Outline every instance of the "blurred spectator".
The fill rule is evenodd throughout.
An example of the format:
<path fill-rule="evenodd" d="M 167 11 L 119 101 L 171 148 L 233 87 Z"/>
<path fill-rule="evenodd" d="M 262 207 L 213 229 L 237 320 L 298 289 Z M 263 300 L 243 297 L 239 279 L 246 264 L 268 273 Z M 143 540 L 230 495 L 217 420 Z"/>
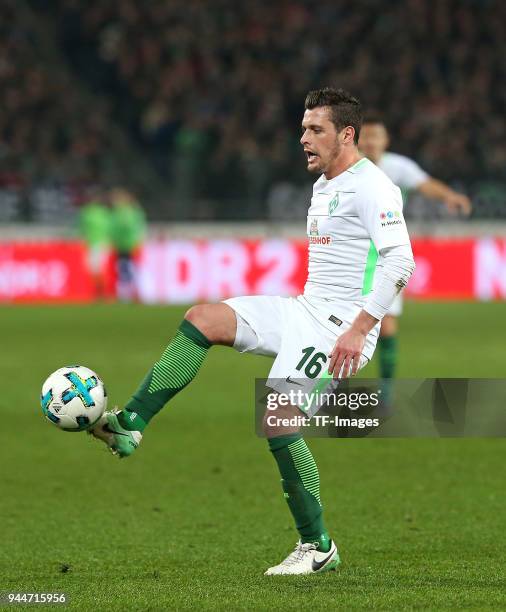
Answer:
<path fill-rule="evenodd" d="M 119 172 L 115 158 L 111 135 L 111 109 L 106 102 L 86 96 L 81 85 L 66 67 L 65 58 L 52 54 L 52 33 L 45 30 L 42 23 L 36 23 L 35 16 L 16 0 L 3 0 L 0 5 L 0 183 L 4 190 L 8 174 L 8 188 L 14 181 L 22 186 L 27 198 L 31 200 L 30 189 L 78 191 L 104 177 Z"/>
<path fill-rule="evenodd" d="M 506 158 L 506 129 L 503 114 L 506 103 L 506 4 L 497 0 L 441 0 L 436 3 L 423 0 L 357 0 L 351 4 L 345 0 L 246 1 L 219 0 L 210 7 L 200 0 L 115 0 L 91 3 L 84 0 L 60 0 L 63 27 L 72 22 L 72 34 L 66 38 L 65 49 L 81 67 L 86 59 L 96 67 L 87 76 L 108 90 L 149 155 L 166 151 L 167 176 L 173 175 L 182 201 L 195 198 L 197 188 L 218 198 L 241 194 L 242 201 L 254 200 L 257 207 L 273 180 L 288 176 L 298 181 L 304 170 L 293 135 L 298 129 L 304 95 L 308 89 L 326 84 L 344 86 L 361 97 L 366 107 L 382 108 L 400 152 L 413 155 L 430 171 L 447 180 L 503 175 Z"/>
<path fill-rule="evenodd" d="M 78 182 L 96 180 L 115 162 L 110 136 L 116 118 L 163 178 L 175 217 L 193 218 L 214 216 L 244 218 L 265 216 L 264 202 L 273 201 L 277 182 L 287 181 L 300 190 L 308 180 L 297 137 L 305 92 L 326 84 L 343 86 L 360 97 L 366 108 L 381 108 L 399 152 L 416 158 L 431 173 L 450 183 L 466 181 L 466 190 L 473 192 L 470 182 L 484 181 L 504 194 L 506 155 L 506 3 L 496 0 L 354 0 L 320 0 L 317 4 L 308 0 L 216 0 L 211 5 L 201 0 L 28 0 L 23 6 L 46 13 L 37 28 L 30 26 L 30 11 L 18 10 L 16 0 L 5 0 L 0 8 L 0 99 L 4 110 L 0 119 L 0 157 L 14 171 L 30 177 Z M 102 97 L 84 103 L 72 80 L 44 59 L 44 39 L 39 38 L 45 23 L 49 25 L 45 40 L 56 39 L 77 76 Z"/>
<path fill-rule="evenodd" d="M 135 256 L 137 250 L 143 242 L 146 232 L 146 221 L 144 211 L 131 193 L 122 187 L 111 190 L 110 201 L 112 206 L 111 217 L 111 241 L 116 252 L 118 265 L 117 270 L 118 283 L 117 288 L 117 295 L 121 301 L 128 302 L 135 300 L 137 295 Z"/>
<path fill-rule="evenodd" d="M 82 205 L 79 215 L 79 228 L 81 237 L 85 240 L 88 248 L 88 266 L 96 287 L 96 293 L 99 298 L 104 297 L 106 284 L 105 279 L 107 258 L 110 247 L 111 221 L 111 212 L 104 198 L 104 194 L 100 193 L 96 193 L 92 199 Z"/>

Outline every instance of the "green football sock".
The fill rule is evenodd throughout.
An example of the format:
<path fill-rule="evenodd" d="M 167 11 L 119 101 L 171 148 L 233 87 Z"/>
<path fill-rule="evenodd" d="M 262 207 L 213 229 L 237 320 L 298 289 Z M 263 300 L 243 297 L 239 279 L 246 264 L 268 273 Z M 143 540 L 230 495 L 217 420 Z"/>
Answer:
<path fill-rule="evenodd" d="M 391 336 L 380 336 L 378 340 L 380 377 L 384 379 L 394 378 L 398 357 L 398 343 L 397 336 L 393 335 Z"/>
<path fill-rule="evenodd" d="M 143 431 L 146 425 L 161 409 L 168 401 L 193 380 L 206 356 L 211 344 L 207 338 L 189 321 L 183 320 L 178 331 L 165 350 L 160 359 L 148 373 L 137 390 L 118 417 L 119 422 L 125 429 Z"/>
<path fill-rule="evenodd" d="M 330 538 L 323 524 L 322 507 L 320 498 L 319 475 L 317 467 L 313 457 L 303 438 L 300 434 L 295 434 L 276 437 L 269 439 L 269 447 L 277 463 L 282 479 L 282 484 L 285 497 L 293 517 L 302 542 L 319 542 L 319 550 L 326 552 L 330 549 Z"/>

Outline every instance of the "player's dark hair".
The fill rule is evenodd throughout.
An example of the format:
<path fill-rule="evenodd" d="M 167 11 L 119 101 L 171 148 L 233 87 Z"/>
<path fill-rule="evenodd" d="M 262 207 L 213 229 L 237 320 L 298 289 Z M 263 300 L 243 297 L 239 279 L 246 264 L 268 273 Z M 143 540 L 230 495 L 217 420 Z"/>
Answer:
<path fill-rule="evenodd" d="M 331 110 L 331 119 L 337 131 L 340 131 L 347 126 L 351 126 L 355 129 L 354 141 L 357 145 L 362 123 L 362 113 L 360 101 L 345 90 L 326 87 L 321 89 L 310 91 L 307 95 L 305 101 L 305 108 L 310 110 L 319 107 L 328 106 Z"/>
<path fill-rule="evenodd" d="M 368 112 L 363 118 L 362 125 L 381 125 L 386 128 L 387 128 L 386 122 L 380 113 L 373 111 L 375 112 Z"/>

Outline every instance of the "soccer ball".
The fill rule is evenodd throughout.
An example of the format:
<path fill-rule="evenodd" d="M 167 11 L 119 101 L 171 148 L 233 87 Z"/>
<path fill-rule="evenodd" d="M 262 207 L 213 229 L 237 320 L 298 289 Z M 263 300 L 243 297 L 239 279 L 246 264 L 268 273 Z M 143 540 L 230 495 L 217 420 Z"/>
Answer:
<path fill-rule="evenodd" d="M 43 413 L 49 421 L 61 429 L 68 431 L 81 431 L 92 427 L 98 420 L 106 409 L 107 403 L 107 395 L 103 382 L 97 374 L 88 368 L 76 365 L 63 367 L 51 374 L 43 384 L 41 396 L 41 405 Z"/>

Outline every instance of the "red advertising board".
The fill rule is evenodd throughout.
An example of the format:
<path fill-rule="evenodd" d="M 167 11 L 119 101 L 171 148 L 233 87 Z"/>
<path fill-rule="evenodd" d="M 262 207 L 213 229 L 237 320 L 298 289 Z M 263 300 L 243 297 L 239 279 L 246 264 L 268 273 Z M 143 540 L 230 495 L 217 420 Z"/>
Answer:
<path fill-rule="evenodd" d="M 164 241 L 148 243 L 142 253 L 139 270 L 139 287 L 142 300 L 148 302 L 188 303 L 206 300 L 216 300 L 235 295 L 266 294 L 295 295 L 303 291 L 307 270 L 307 246 L 305 241 L 281 240 L 187 241 Z M 411 298 L 452 300 L 467 299 L 506 299 L 506 239 L 443 239 L 421 238 L 412 241 L 417 266 L 406 290 L 406 296 Z"/>
<path fill-rule="evenodd" d="M 416 269 L 405 290 L 405 295 L 419 298 L 432 299 L 468 299 L 473 297 L 473 261 L 475 240 L 469 239 L 461 240 L 449 239 L 418 239 L 412 244 L 416 263 Z"/>
<path fill-rule="evenodd" d="M 307 276 L 307 246 L 305 242 L 289 240 L 222 240 L 200 241 L 191 240 L 163 241 L 147 243 L 141 253 L 139 264 L 139 290 L 142 301 L 149 302 L 187 303 L 206 300 L 215 301 L 231 296 L 261 294 L 296 295 L 302 291 Z"/>
<path fill-rule="evenodd" d="M 137 269 L 139 298 L 144 303 L 188 303 L 219 300 L 234 295 L 266 294 L 295 295 L 303 291 L 307 270 L 307 245 L 305 241 L 285 239 L 243 240 L 163 240 L 146 242 L 139 256 Z M 470 299 L 506 299 L 506 240 L 497 238 L 475 239 L 444 239 L 423 238 L 412 241 L 417 267 L 406 290 L 406 296 L 417 299 L 440 299 L 447 300 Z M 96 298 L 94 284 L 88 269 L 86 248 L 78 241 L 51 241 L 38 243 L 0 242 L 0 302 L 88 302 Z M 107 266 L 105 285 L 114 287 L 114 265 Z"/>
<path fill-rule="evenodd" d="M 86 265 L 86 248 L 81 243 L 74 241 L 50 241 L 41 243 L 25 242 L 8 242 L 0 243 L 0 301 L 9 302 L 86 302 L 94 300 L 94 291 L 93 284 Z"/>
<path fill-rule="evenodd" d="M 416 263 L 416 269 L 405 291 L 406 295 L 417 299 L 468 300 L 481 300 L 506 299 L 506 240 L 497 238 L 479 239 L 413 239 L 413 247 Z"/>

